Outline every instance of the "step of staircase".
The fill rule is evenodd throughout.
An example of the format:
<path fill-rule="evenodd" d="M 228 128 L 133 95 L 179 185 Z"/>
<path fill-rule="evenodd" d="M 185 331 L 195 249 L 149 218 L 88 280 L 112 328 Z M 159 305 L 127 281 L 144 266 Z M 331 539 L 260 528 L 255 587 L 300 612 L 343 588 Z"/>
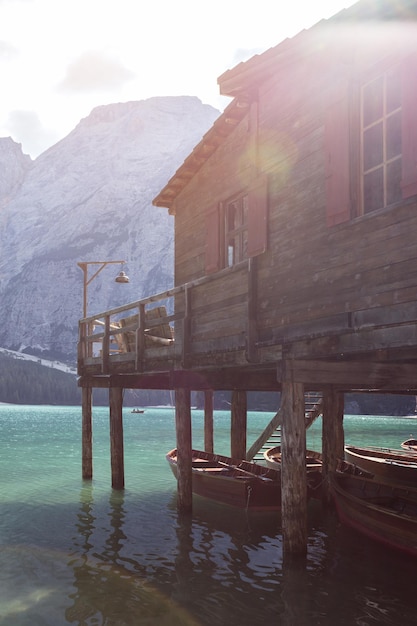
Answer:
<path fill-rule="evenodd" d="M 320 392 L 307 392 L 305 395 L 305 407 L 306 429 L 311 425 L 317 415 L 317 407 L 321 405 L 322 395 Z M 264 462 L 264 452 L 272 447 L 281 446 L 281 426 L 279 426 L 270 436 L 255 455 L 252 460 L 255 462 Z"/>

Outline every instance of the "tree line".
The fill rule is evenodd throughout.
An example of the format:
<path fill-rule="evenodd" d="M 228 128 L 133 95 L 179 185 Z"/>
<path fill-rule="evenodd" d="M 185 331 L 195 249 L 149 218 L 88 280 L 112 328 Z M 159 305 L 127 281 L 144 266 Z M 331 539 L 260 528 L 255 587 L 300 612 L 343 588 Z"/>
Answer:
<path fill-rule="evenodd" d="M 0 402 L 16 404 L 81 405 L 81 390 L 77 384 L 77 377 L 73 374 L 42 365 L 34 361 L 18 359 L 0 353 Z M 391 415 L 402 415 L 413 414 L 416 407 L 416 396 L 360 393 L 362 394 L 345 394 L 345 414 Z M 124 406 L 146 406 L 169 405 L 174 404 L 174 393 L 166 390 L 130 390 L 126 389 L 124 393 Z M 277 411 L 280 403 L 280 394 L 276 392 L 248 392 L 248 410 Z M 214 408 L 226 410 L 230 408 L 231 400 L 231 392 L 219 391 L 214 394 Z M 99 406 L 109 406 L 108 389 L 93 389 L 93 404 Z M 204 392 L 192 392 L 191 403 L 199 409 L 204 409 Z"/>

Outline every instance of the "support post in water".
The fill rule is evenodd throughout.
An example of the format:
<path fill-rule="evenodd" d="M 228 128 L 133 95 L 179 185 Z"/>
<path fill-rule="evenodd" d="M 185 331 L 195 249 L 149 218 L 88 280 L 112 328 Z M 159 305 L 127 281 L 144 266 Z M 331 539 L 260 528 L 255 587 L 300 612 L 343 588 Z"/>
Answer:
<path fill-rule="evenodd" d="M 175 392 L 175 410 L 176 430 L 177 452 L 177 482 L 178 498 L 177 503 L 178 511 L 184 513 L 190 513 L 192 510 L 192 438 L 191 415 L 191 395 L 189 389 L 177 389 Z"/>
<path fill-rule="evenodd" d="M 207 452 L 213 453 L 214 449 L 214 436 L 213 413 L 213 390 L 204 390 L 204 450 Z"/>
<path fill-rule="evenodd" d="M 233 390 L 231 402 L 231 457 L 238 459 L 245 459 L 246 457 L 247 409 L 247 396 L 245 390 Z"/>
<path fill-rule="evenodd" d="M 284 553 L 303 556 L 307 551 L 307 480 L 305 463 L 306 449 L 305 408 L 303 383 L 288 381 L 284 381 L 282 385 L 281 405 L 283 413 L 281 450 L 282 454 L 281 486 L 282 494 L 282 524 Z"/>
<path fill-rule="evenodd" d="M 329 478 L 330 474 L 336 470 L 337 459 L 344 459 L 344 431 L 343 427 L 344 407 L 344 394 L 337 391 L 333 386 L 323 392 L 322 438 L 322 444 L 323 464 L 322 468 L 323 492 L 323 502 L 328 505 L 331 501 Z"/>
<path fill-rule="evenodd" d="M 93 472 L 92 465 L 92 387 L 82 387 L 82 479 L 91 480 Z"/>
<path fill-rule="evenodd" d="M 123 405 L 123 388 L 110 387 L 109 391 L 110 413 L 110 446 L 111 464 L 112 486 L 115 489 L 124 489 L 124 456 L 123 433 L 122 404 Z"/>

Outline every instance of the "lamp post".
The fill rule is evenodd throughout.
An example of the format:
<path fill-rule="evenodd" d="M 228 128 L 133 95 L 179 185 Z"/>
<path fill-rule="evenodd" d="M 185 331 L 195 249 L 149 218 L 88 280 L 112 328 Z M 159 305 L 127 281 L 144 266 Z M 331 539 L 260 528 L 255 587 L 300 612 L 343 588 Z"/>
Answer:
<path fill-rule="evenodd" d="M 122 260 L 112 260 L 110 261 L 98 261 L 78 262 L 77 264 L 83 272 L 83 318 L 87 318 L 87 290 L 88 286 L 107 265 L 112 264 L 117 264 L 124 265 L 126 261 Z M 122 283 L 128 283 L 129 279 L 123 270 L 115 277 L 115 282 Z M 99 266 L 93 274 L 88 278 L 88 269 L 90 265 L 94 265 Z"/>

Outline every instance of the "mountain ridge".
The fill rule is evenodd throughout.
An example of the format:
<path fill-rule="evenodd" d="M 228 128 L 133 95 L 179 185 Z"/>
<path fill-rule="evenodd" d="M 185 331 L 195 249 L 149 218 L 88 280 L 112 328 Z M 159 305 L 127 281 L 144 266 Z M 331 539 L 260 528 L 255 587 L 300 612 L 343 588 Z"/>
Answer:
<path fill-rule="evenodd" d="M 0 331 L 0 346 L 20 351 L 27 350 L 41 354 L 44 350 L 58 356 L 75 358 L 79 319 L 82 315 L 82 274 L 76 263 L 81 261 L 123 259 L 131 283 L 122 286 L 115 284 L 108 267 L 89 286 L 88 312 L 101 311 L 170 288 L 173 283 L 173 219 L 167 210 L 151 206 L 153 199 L 219 115 L 219 111 L 191 96 L 167 96 L 97 107 L 66 136 L 32 161 L 11 138 L 0 139 L 0 166 L 3 173 L 0 188 L 0 313 L 4 322 Z"/>

